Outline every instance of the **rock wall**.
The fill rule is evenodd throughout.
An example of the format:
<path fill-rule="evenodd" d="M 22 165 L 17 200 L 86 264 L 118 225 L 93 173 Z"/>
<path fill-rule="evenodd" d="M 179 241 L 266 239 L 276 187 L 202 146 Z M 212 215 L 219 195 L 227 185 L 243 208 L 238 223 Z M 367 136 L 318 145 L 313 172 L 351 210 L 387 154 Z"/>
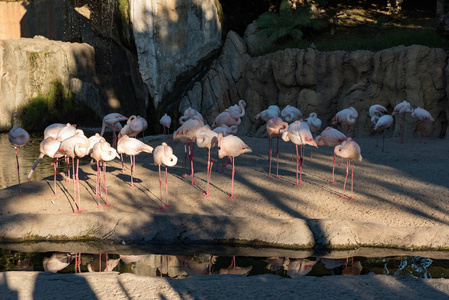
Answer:
<path fill-rule="evenodd" d="M 195 67 L 200 60 L 222 45 L 221 25 L 218 14 L 218 1 L 210 0 L 203 1 L 197 0 L 164 0 L 160 1 L 150 0 L 130 0 L 131 10 L 131 18 L 139 64 L 139 70 L 143 80 L 149 88 L 150 94 L 156 107 L 173 88 L 177 77 Z"/>
<path fill-rule="evenodd" d="M 102 100 L 98 86 L 98 80 L 95 69 L 95 50 L 90 45 L 77 43 L 66 43 L 58 41 L 52 41 L 42 37 L 31 39 L 0 40 L 0 86 L 0 130 L 9 130 L 15 121 L 15 113 L 20 106 L 26 103 L 29 99 L 38 95 L 47 93 L 50 87 L 50 82 L 56 80 L 61 82 L 66 89 L 72 91 L 75 101 L 83 101 L 100 113 L 104 110 L 105 104 Z"/>
<path fill-rule="evenodd" d="M 243 99 L 247 102 L 247 112 L 239 129 L 239 134 L 261 136 L 265 135 L 265 123 L 260 120 L 254 120 L 254 116 L 271 105 L 277 105 L 282 109 L 288 104 L 298 107 L 305 116 L 314 111 L 323 122 L 322 129 L 330 125 L 332 117 L 340 110 L 352 106 L 358 111 L 359 115 L 355 130 L 355 135 L 367 135 L 373 133 L 368 111 L 370 106 L 374 104 L 384 105 L 391 113 L 396 104 L 405 100 L 409 101 L 413 107 L 421 107 L 429 111 L 436 121 L 426 123 L 426 131 L 428 135 L 443 137 L 447 131 L 449 110 L 447 96 L 449 92 L 446 77 L 448 73 L 447 54 L 443 49 L 430 48 L 416 45 L 408 47 L 401 46 L 377 52 L 363 51 L 346 52 L 342 51 L 323 52 L 312 49 L 289 49 L 258 57 L 251 57 L 248 53 L 245 41 L 234 32 L 229 32 L 221 55 L 206 76 L 200 81 L 181 99 L 179 112 L 190 106 L 200 111 L 210 125 L 223 109 Z M 409 115 L 406 118 L 406 134 L 417 132 L 417 121 Z M 395 132 L 399 131 L 399 124 L 395 125 Z"/>

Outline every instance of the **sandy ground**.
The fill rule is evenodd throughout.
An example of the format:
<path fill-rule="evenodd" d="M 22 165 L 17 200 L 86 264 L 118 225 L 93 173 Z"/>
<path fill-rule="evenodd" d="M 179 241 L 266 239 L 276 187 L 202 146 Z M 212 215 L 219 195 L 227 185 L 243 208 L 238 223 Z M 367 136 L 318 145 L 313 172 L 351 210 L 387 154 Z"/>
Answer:
<path fill-rule="evenodd" d="M 184 145 L 160 136 L 147 138 L 147 143 L 154 147 L 165 141 L 172 146 L 179 159 L 177 166 L 168 169 L 168 197 L 171 208 L 161 211 L 158 171 L 151 155 L 141 154 L 136 159 L 137 164 L 134 179 L 134 187 L 130 187 L 129 157 L 125 158 L 125 172 L 122 174 L 120 160 L 109 163 L 107 170 L 108 200 L 112 206 L 96 208 L 97 203 L 106 200 L 104 191 L 102 198 L 94 197 L 95 183 L 95 166 L 85 159 L 80 169 L 81 208 L 90 211 L 139 211 L 159 213 L 186 213 L 216 215 L 230 215 L 244 217 L 261 217 L 313 219 L 336 219 L 369 222 L 401 227 L 430 227 L 436 230 L 448 224 L 449 175 L 447 171 L 449 164 L 449 139 L 427 139 L 425 144 L 418 144 L 418 137 L 406 137 L 402 146 L 397 138 L 386 139 L 385 153 L 376 145 L 376 137 L 366 137 L 355 139 L 361 145 L 363 160 L 355 162 L 354 175 L 354 199 L 340 198 L 347 168 L 336 163 L 335 183 L 331 185 L 333 149 L 326 147 L 314 148 L 311 157 L 311 147 L 306 147 L 301 186 L 294 186 L 296 159 L 295 147 L 292 143 L 280 141 L 279 168 L 280 178 L 268 179 L 268 139 L 246 137 L 242 138 L 254 151 L 235 158 L 235 199 L 227 199 L 231 191 L 231 166 L 225 167 L 221 173 L 221 163 L 216 163 L 216 150 L 212 151 L 214 165 L 210 183 L 210 196 L 205 198 L 207 154 L 206 150 L 196 148 L 194 153 L 195 185 L 190 184 L 191 177 L 184 177 Z M 110 274 L 100 278 L 122 288 L 114 294 L 117 299 L 135 298 L 148 299 L 168 298 L 194 299 L 229 298 L 237 295 L 242 298 L 279 298 L 296 293 L 309 299 L 317 298 L 318 292 L 326 298 L 360 297 L 368 299 L 396 299 L 401 296 L 412 299 L 433 298 L 447 298 L 449 294 L 449 283 L 445 280 L 422 280 L 381 276 L 359 276 L 350 280 L 330 278 L 300 278 L 300 283 L 268 276 L 240 280 L 233 277 L 229 280 L 214 278 L 210 281 L 192 278 L 182 283 L 169 280 L 156 280 L 140 278 L 128 279 L 128 275 Z M 73 212 L 73 183 L 64 181 L 61 173 L 57 182 L 57 195 L 53 196 L 53 177 L 45 178 L 40 182 L 27 182 L 22 185 L 23 197 L 17 197 L 19 187 L 15 186 L 0 190 L 0 214 L 4 216 L 19 213 L 62 214 Z M 39 274 L 20 275 L 10 273 L 1 275 L 0 289 L 14 293 L 14 285 L 19 278 L 43 283 L 63 279 Z M 90 286 L 90 291 L 100 299 L 107 299 L 111 294 L 90 281 L 100 280 L 90 275 L 80 275 L 79 280 Z M 48 290 L 34 288 L 33 295 L 43 297 Z M 122 278 L 140 283 L 130 287 L 122 282 Z M 274 157 L 271 173 L 276 174 L 276 162 Z M 350 176 L 345 195 L 350 197 Z M 51 163 L 48 157 L 40 163 Z M 29 299 L 21 295 L 18 299 Z M 234 290 L 230 285 L 239 287 Z"/>

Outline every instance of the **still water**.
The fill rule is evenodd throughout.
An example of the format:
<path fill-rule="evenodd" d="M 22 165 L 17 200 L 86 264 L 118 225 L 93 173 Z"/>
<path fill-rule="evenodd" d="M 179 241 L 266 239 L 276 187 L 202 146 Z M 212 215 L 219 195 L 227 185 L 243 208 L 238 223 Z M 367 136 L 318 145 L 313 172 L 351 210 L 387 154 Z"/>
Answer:
<path fill-rule="evenodd" d="M 378 274 L 397 276 L 407 275 L 422 278 L 449 278 L 449 259 L 434 259 L 420 256 L 350 257 L 331 258 L 321 257 L 291 257 L 269 256 L 242 256 L 216 255 L 209 253 L 194 253 L 190 252 L 158 254 L 152 253 L 126 254 L 110 253 L 81 253 L 48 251 L 44 252 L 23 252 L 7 249 L 0 249 L 0 271 L 40 271 L 64 273 L 97 272 L 120 272 L 152 277 L 157 276 L 179 279 L 187 277 L 214 274 L 234 274 L 246 276 L 269 274 L 290 278 L 305 276 L 369 275 Z"/>
<path fill-rule="evenodd" d="M 6 188 L 6 187 L 18 184 L 18 179 L 17 166 L 14 147 L 12 147 L 9 141 L 7 132 L 5 133 L 0 133 L 0 189 Z M 26 182 L 28 174 L 40 153 L 39 147 L 43 137 L 43 133 L 31 133 L 29 142 L 23 147 L 18 149 L 19 170 L 21 183 Z M 54 167 L 50 164 L 54 161 L 46 155 L 37 166 L 32 175 L 31 181 L 34 181 L 53 176 L 54 172 Z M 58 172 L 64 172 L 66 167 L 64 163 L 58 164 Z M 86 135 L 94 134 L 95 129 L 83 129 Z M 110 138 L 107 134 L 105 138 Z M 90 161 L 87 157 L 85 161 Z"/>

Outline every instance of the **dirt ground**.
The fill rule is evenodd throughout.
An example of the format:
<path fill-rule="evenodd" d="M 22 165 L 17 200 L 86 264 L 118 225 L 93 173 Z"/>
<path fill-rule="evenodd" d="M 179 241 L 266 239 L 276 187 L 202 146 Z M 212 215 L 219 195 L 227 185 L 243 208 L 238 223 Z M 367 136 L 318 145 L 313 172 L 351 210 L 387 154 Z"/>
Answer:
<path fill-rule="evenodd" d="M 404 144 L 399 144 L 399 138 L 386 139 L 384 153 L 380 148 L 382 140 L 380 135 L 378 148 L 376 137 L 366 137 L 355 139 L 361 147 L 363 160 L 354 162 L 354 199 L 347 199 L 351 194 L 351 168 L 344 198 L 341 198 L 347 165 L 340 166 L 338 158 L 335 170 L 335 183 L 331 185 L 333 149 L 324 146 L 317 149 L 306 146 L 301 185 L 295 186 L 296 153 L 294 143 L 279 141 L 279 178 L 268 179 L 269 164 L 268 159 L 268 139 L 246 137 L 242 138 L 254 151 L 235 158 L 234 199 L 230 199 L 232 165 L 227 165 L 221 172 L 222 162 L 217 163 L 216 149 L 212 149 L 213 170 L 210 181 L 210 197 L 202 196 L 206 189 L 207 149 L 194 149 L 194 179 L 198 184 L 192 185 L 190 176 L 184 177 L 184 145 L 162 136 L 147 137 L 147 143 L 155 148 L 165 141 L 173 148 L 178 160 L 177 166 L 168 168 L 168 198 L 171 208 L 160 210 L 160 193 L 158 171 L 151 154 L 143 153 L 137 156 L 134 177 L 134 187 L 131 187 L 130 166 L 129 157 L 125 157 L 125 172 L 122 173 L 120 159 L 107 164 L 108 200 L 112 207 L 96 208 L 98 202 L 105 202 L 106 193 L 102 190 L 102 198 L 95 197 L 95 164 L 91 164 L 88 158 L 83 159 L 79 170 L 81 199 L 81 208 L 90 211 L 139 211 L 159 213 L 186 213 L 251 217 L 295 218 L 310 219 L 340 219 L 379 223 L 394 226 L 440 226 L 448 224 L 449 175 L 447 169 L 449 162 L 449 139 L 427 139 L 425 144 L 418 144 L 418 137 L 406 137 Z M 18 197 L 18 186 L 13 186 L 0 191 L 0 216 L 21 213 L 71 213 L 74 208 L 73 200 L 74 186 L 72 182 L 66 182 L 62 173 L 57 176 L 57 194 L 53 197 L 53 176 L 42 179 L 45 185 L 28 182 L 22 184 L 23 197 Z M 276 174 L 276 160 L 274 155 L 272 165 L 272 174 Z M 165 183 L 162 182 L 162 194 L 165 203 Z M 41 163 L 51 163 L 47 156 Z M 273 148 L 277 145 L 274 139 Z M 190 174 L 188 165 L 186 172 Z"/>

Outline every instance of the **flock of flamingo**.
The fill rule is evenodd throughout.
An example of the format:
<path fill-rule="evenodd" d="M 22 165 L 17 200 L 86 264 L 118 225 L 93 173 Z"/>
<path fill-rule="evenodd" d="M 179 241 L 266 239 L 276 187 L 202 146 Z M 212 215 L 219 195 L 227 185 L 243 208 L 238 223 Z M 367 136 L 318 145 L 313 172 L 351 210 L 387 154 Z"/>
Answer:
<path fill-rule="evenodd" d="M 161 210 L 170 207 L 168 197 L 167 167 L 176 166 L 178 158 L 173 154 L 173 149 L 164 142 L 154 149 L 137 138 L 137 135 L 144 132 L 148 125 L 144 118 L 134 115 L 129 118 L 117 113 L 112 113 L 104 116 L 101 132 L 87 138 L 82 129 L 77 129 L 76 125 L 57 123 L 49 125 L 44 132 L 44 138 L 40 144 L 40 154 L 28 175 L 28 181 L 41 159 L 46 155 L 53 159 L 54 173 L 54 194 L 56 195 L 56 176 L 58 162 L 63 158 L 69 166 L 69 159 L 72 158 L 72 176 L 74 189 L 73 200 L 73 211 L 82 213 L 78 172 L 80 158 L 90 156 L 96 163 L 96 188 L 94 196 L 101 197 L 101 179 L 103 176 L 104 205 L 108 207 L 106 177 L 106 163 L 116 159 L 121 159 L 123 172 L 123 154 L 130 156 L 131 188 L 133 184 L 133 173 L 135 169 L 135 156 L 142 152 L 153 153 L 154 163 L 159 166 L 159 175 Z M 272 151 L 272 139 L 276 137 L 276 173 L 275 178 L 279 178 L 278 172 L 279 160 L 279 139 L 292 142 L 296 147 L 296 186 L 301 185 L 305 145 L 334 147 L 332 179 L 333 184 L 336 155 L 346 160 L 346 174 L 341 199 L 344 197 L 349 170 L 351 166 L 351 195 L 348 199 L 353 199 L 353 182 L 354 160 L 362 160 L 360 147 L 350 136 L 350 126 L 354 125 L 358 117 L 357 111 L 352 107 L 340 111 L 332 118 L 332 124 L 340 123 L 347 134 L 329 126 L 314 138 L 314 134 L 320 130 L 322 122 L 315 113 L 310 113 L 306 119 L 298 108 L 288 105 L 281 111 L 277 105 L 271 105 L 253 118 L 265 121 L 269 140 L 269 165 L 268 178 L 271 179 Z M 246 101 L 242 100 L 231 106 L 218 115 L 211 126 L 205 124 L 203 116 L 197 111 L 189 107 L 179 119 L 180 126 L 173 134 L 173 139 L 184 143 L 184 177 L 190 176 L 191 184 L 195 186 L 194 173 L 194 143 L 200 148 L 206 148 L 208 153 L 207 168 L 207 181 L 205 197 L 210 195 L 209 186 L 213 162 L 211 158 L 211 148 L 218 147 L 217 156 L 222 159 L 222 169 L 229 157 L 232 168 L 231 193 L 227 198 L 234 198 L 235 157 L 253 150 L 236 135 L 242 118 L 245 114 Z M 403 143 L 405 113 L 409 113 L 420 121 L 420 139 L 425 132 L 421 121 L 428 120 L 434 121 L 430 113 L 420 107 L 414 108 L 406 100 L 396 105 L 391 115 L 385 107 L 376 104 L 370 107 L 369 112 L 375 131 L 380 132 L 384 130 L 382 152 L 384 149 L 385 131 L 393 124 L 393 115 L 400 115 L 400 143 Z M 9 139 L 15 150 L 19 183 L 19 196 L 22 196 L 17 148 L 25 146 L 31 136 L 24 130 L 15 124 L 9 133 Z M 164 130 L 164 134 L 168 136 L 172 120 L 166 113 L 160 120 Z M 102 137 L 107 127 L 113 132 L 112 146 Z M 165 166 L 165 204 L 162 195 L 162 180 L 161 166 Z M 187 175 L 187 161 L 190 165 L 190 175 Z M 102 207 L 101 203 L 97 201 L 97 207 Z M 70 173 L 68 169 L 68 178 L 70 181 Z M 124 126 L 119 122 L 126 122 Z"/>

